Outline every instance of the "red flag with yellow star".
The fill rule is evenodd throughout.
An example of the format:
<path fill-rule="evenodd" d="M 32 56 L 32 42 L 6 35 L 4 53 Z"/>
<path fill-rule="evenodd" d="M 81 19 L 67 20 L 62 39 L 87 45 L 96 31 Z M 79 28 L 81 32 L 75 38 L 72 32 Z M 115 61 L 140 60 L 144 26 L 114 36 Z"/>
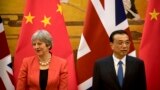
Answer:
<path fill-rule="evenodd" d="M 61 57 L 66 59 L 68 63 L 68 68 L 69 78 L 68 83 L 69 87 L 68 90 L 75 90 L 77 89 L 77 85 L 75 73 L 74 63 L 73 54 L 71 46 L 65 25 L 62 13 L 62 10 L 59 0 L 26 0 L 26 7 L 24 12 L 24 16 L 22 22 L 22 27 L 20 33 L 18 42 L 15 54 L 14 65 L 14 75 L 16 82 L 17 80 L 17 79 L 21 64 L 24 57 L 26 57 L 31 56 L 35 54 L 33 48 L 32 49 L 31 37 L 34 32 L 39 29 L 44 29 L 50 32 L 54 40 L 52 51 L 54 55 Z"/>
<path fill-rule="evenodd" d="M 144 27 L 142 38 L 141 44 L 140 47 L 139 57 L 143 60 L 144 60 L 146 70 L 147 86 L 147 90 L 160 90 L 160 45 L 160 27 L 160 7 L 159 5 L 160 1 L 158 0 L 149 0 L 146 16 Z"/>

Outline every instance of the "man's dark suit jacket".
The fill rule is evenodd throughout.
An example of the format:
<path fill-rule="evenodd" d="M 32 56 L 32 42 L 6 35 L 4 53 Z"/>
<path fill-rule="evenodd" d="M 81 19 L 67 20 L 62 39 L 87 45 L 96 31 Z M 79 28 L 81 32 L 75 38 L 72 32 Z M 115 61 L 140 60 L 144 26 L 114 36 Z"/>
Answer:
<path fill-rule="evenodd" d="M 122 88 L 120 87 L 114 66 L 114 63 L 113 58 L 111 55 L 110 57 L 106 57 L 100 60 L 97 60 L 94 67 L 93 82 L 93 90 L 146 90 L 146 78 L 145 73 L 144 62 L 136 58 L 130 56 L 126 56 L 126 64 L 125 75 L 123 80 L 123 84 Z"/>

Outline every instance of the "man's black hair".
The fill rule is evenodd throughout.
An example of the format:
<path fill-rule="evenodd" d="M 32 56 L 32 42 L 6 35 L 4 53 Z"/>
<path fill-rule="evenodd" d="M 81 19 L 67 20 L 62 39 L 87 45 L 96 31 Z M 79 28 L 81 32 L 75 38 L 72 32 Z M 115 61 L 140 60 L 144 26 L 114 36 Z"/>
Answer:
<path fill-rule="evenodd" d="M 117 30 L 113 32 L 112 32 L 109 39 L 111 43 L 112 41 L 113 43 L 113 39 L 114 35 L 119 34 L 126 34 L 128 36 L 127 32 L 124 30 Z"/>

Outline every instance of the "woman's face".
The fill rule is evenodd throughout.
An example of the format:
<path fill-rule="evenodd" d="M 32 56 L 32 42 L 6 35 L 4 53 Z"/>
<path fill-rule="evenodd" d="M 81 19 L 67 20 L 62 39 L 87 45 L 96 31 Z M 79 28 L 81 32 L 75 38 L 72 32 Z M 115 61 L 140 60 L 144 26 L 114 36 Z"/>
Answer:
<path fill-rule="evenodd" d="M 35 51 L 38 56 L 42 56 L 48 53 L 49 51 L 49 46 L 45 45 L 47 44 L 43 42 L 37 39 L 38 40 L 34 40 L 32 43 L 32 45 Z"/>

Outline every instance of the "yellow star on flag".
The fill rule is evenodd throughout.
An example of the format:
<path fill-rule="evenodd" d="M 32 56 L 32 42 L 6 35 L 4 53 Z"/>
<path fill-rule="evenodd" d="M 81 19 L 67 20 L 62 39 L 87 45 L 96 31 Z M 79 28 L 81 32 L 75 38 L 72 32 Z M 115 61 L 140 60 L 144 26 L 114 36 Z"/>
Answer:
<path fill-rule="evenodd" d="M 57 4 L 57 8 L 58 6 L 57 11 L 58 13 L 59 11 L 62 15 L 62 8 L 60 4 Z"/>
<path fill-rule="evenodd" d="M 149 13 L 151 16 L 151 20 L 155 19 L 156 21 L 157 19 L 157 18 L 160 13 L 158 12 L 154 9 L 151 13 Z"/>
<path fill-rule="evenodd" d="M 34 15 L 33 17 L 29 11 L 29 14 L 26 16 L 23 17 L 26 19 L 26 23 L 32 23 L 30 24 L 34 23 L 32 22 L 35 17 Z"/>
<path fill-rule="evenodd" d="M 51 18 L 49 17 L 44 16 L 43 20 L 40 22 L 44 23 L 44 27 L 46 27 L 46 26 L 51 24 L 50 21 Z"/>

